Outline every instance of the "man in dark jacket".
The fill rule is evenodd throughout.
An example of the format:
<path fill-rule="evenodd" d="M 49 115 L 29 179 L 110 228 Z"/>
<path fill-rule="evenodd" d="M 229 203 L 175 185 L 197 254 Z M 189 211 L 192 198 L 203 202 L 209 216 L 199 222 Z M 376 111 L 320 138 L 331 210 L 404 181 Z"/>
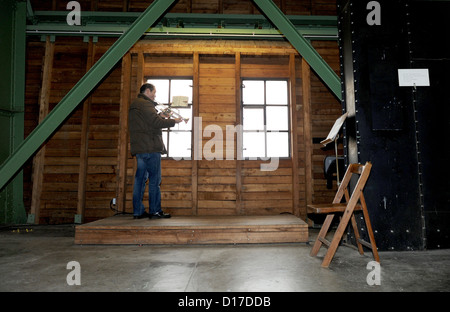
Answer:
<path fill-rule="evenodd" d="M 156 89 L 154 85 L 146 83 L 141 87 L 138 96 L 131 104 L 129 110 L 129 127 L 131 154 L 136 157 L 137 165 L 133 190 L 133 214 L 135 219 L 140 219 L 145 217 L 154 218 L 170 218 L 170 214 L 164 213 L 161 209 L 161 195 L 160 191 L 161 175 L 161 154 L 167 153 L 162 138 L 162 128 L 169 128 L 182 121 L 182 118 L 166 119 L 167 116 L 158 114 L 155 107 L 158 104 L 154 101 L 156 94 Z M 149 213 L 146 212 L 142 202 L 145 185 L 147 178 L 149 181 Z"/>

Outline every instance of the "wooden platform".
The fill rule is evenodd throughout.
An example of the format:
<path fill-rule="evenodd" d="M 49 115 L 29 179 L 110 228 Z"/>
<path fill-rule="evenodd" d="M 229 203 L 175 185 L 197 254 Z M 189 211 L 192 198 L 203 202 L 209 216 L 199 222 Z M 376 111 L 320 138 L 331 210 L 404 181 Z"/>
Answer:
<path fill-rule="evenodd" d="M 75 233 L 75 244 L 237 244 L 260 243 L 295 243 L 308 241 L 308 226 L 304 221 L 293 215 L 283 214 L 272 216 L 174 216 L 169 219 L 145 219 L 135 220 L 129 215 L 120 215 L 76 226 Z"/>

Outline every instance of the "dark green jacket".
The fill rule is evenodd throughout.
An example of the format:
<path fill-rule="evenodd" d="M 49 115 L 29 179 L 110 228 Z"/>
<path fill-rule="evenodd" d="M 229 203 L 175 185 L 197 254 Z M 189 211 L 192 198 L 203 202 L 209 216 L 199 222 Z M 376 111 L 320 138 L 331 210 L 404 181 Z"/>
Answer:
<path fill-rule="evenodd" d="M 174 119 L 165 119 L 159 116 L 155 108 L 156 103 L 143 94 L 139 94 L 137 98 L 130 103 L 129 114 L 129 129 L 131 153 L 133 156 L 137 154 L 158 152 L 164 154 L 167 152 L 162 139 L 162 128 L 174 127 L 175 123 Z"/>

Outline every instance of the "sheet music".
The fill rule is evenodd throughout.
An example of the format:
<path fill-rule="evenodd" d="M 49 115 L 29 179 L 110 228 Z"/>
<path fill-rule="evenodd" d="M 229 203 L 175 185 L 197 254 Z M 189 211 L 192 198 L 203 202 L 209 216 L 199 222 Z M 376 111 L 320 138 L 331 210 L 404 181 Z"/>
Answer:
<path fill-rule="evenodd" d="M 325 145 L 329 143 L 330 142 L 334 141 L 338 134 L 348 114 L 348 112 L 347 112 L 336 120 L 326 139 L 320 142 L 321 144 Z"/>
<path fill-rule="evenodd" d="M 188 107 L 188 97 L 186 96 L 173 96 L 172 101 L 172 105 L 175 107 Z"/>

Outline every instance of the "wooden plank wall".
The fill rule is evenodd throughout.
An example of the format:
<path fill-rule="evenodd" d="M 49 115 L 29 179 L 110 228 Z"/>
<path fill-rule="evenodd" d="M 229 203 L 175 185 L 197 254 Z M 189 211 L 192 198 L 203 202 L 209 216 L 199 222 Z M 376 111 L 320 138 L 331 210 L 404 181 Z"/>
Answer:
<path fill-rule="evenodd" d="M 87 120 L 88 126 L 86 137 L 86 146 L 81 147 L 86 149 L 87 159 L 82 160 L 86 163 L 87 168 L 85 186 L 85 201 L 84 208 L 78 210 L 79 215 L 85 210 L 84 216 L 88 220 L 103 218 L 108 216 L 112 213 L 107 209 L 112 198 L 116 197 L 117 175 L 118 136 L 119 134 L 119 116 L 121 104 L 121 94 L 120 90 L 121 82 L 121 62 L 115 67 L 95 90 L 87 101 L 90 106 Z M 103 55 L 109 47 L 109 42 L 101 43 L 95 45 L 93 57 L 95 61 Z"/>
<path fill-rule="evenodd" d="M 40 153 L 27 163 L 24 169 L 24 201 L 28 213 L 37 213 L 36 223 L 73 223 L 75 215 L 82 215 L 87 222 L 113 215 L 110 205 L 111 198 L 118 198 L 117 208 L 121 211 L 132 212 L 131 202 L 135 163 L 129 152 L 127 128 L 127 107 L 136 94 L 145 77 L 192 77 L 194 82 L 194 116 L 202 116 L 202 133 L 208 126 L 218 125 L 225 134 L 227 124 L 234 126 L 240 124 L 240 78 L 285 78 L 291 80 L 291 111 L 292 159 L 280 160 L 278 171 L 264 172 L 260 170 L 261 161 L 239 161 L 235 155 L 233 160 L 200 160 L 163 160 L 162 200 L 164 209 L 175 215 L 251 215 L 292 213 L 306 219 L 306 202 L 330 202 L 336 189 L 328 190 L 323 175 L 323 160 L 326 155 L 334 155 L 334 149 L 325 149 L 316 142 L 326 136 L 335 119 L 341 115 L 341 107 L 339 102 L 289 44 L 280 42 L 207 40 L 154 40 L 150 43 L 143 40 L 135 46 L 45 144 Z M 115 40 L 100 37 L 97 42 L 86 42 L 81 38 L 56 37 L 56 42 L 42 41 L 34 37 L 27 42 L 26 110 L 25 135 L 29 134 L 43 115 L 52 109 Z M 180 1 L 172 10 L 181 12 L 189 7 L 190 12 L 210 11 L 228 13 L 249 9 L 248 13 L 258 13 L 248 1 L 220 1 L 214 6 L 211 1 L 188 1 Z M 333 1 L 313 1 L 298 7 L 288 0 L 277 2 L 287 14 L 335 14 Z M 319 41 L 312 44 L 338 74 L 339 68 L 337 42 Z M 138 1 L 126 1 L 128 9 L 140 7 Z M 225 146 L 216 146 L 214 151 L 226 154 Z M 48 10 L 43 3 L 36 3 L 38 9 Z M 209 141 L 210 137 L 203 137 L 202 147 Z"/>
<path fill-rule="evenodd" d="M 197 215 L 215 215 L 218 211 L 225 215 L 236 215 L 236 161 L 226 159 L 226 149 L 225 142 L 220 146 L 216 145 L 210 148 L 207 144 L 215 133 L 209 133 L 204 130 L 212 126 L 219 127 L 224 139 L 227 125 L 234 125 L 236 118 L 236 99 L 235 94 L 237 84 L 235 78 L 235 60 L 234 55 L 199 55 L 199 115 L 202 119 L 202 160 L 198 162 L 197 175 L 198 194 L 197 199 Z M 217 155 L 220 160 L 209 161 L 205 159 L 215 158 Z"/>
<path fill-rule="evenodd" d="M 326 156 L 335 156 L 334 143 L 331 143 L 324 147 L 319 142 L 327 136 L 336 119 L 343 114 L 341 105 L 337 104 L 336 99 L 316 74 L 312 71 L 311 76 L 311 119 L 313 146 L 312 158 L 314 187 L 313 200 L 314 204 L 327 203 L 332 201 L 334 197 L 334 191 L 338 188 L 335 179 L 331 190 L 326 188 L 326 181 L 323 177 L 323 161 Z M 316 41 L 312 43 L 314 47 L 339 76 L 339 55 L 337 42 L 327 41 Z M 343 155 L 343 146 L 341 142 L 338 146 L 338 151 L 339 155 Z"/>
<path fill-rule="evenodd" d="M 39 223 L 56 223 L 73 222 L 75 214 L 83 215 L 85 222 L 109 216 L 114 213 L 109 206 L 111 198 L 124 199 L 119 211 L 132 212 L 131 202 L 135 161 L 129 153 L 128 137 L 122 133 L 127 116 L 127 104 L 135 97 L 144 77 L 194 77 L 194 113 L 202 118 L 202 132 L 209 126 L 218 125 L 225 136 L 227 125 L 239 125 L 239 86 L 241 78 L 283 78 L 295 80 L 295 89 L 292 93 L 293 134 L 295 138 L 293 159 L 280 160 L 277 171 L 265 172 L 260 170 L 261 161 L 239 161 L 235 154 L 234 160 L 206 160 L 211 155 L 203 154 L 202 160 L 163 160 L 162 196 L 164 209 L 176 215 L 251 215 L 292 213 L 305 218 L 305 205 L 308 197 L 307 190 L 311 184 L 311 201 L 317 202 L 335 193 L 326 189 L 321 164 L 326 153 L 319 146 L 311 145 L 312 164 L 310 176 L 314 181 L 307 181 L 305 131 L 304 88 L 309 86 L 312 137 L 324 138 L 334 120 L 339 116 L 340 106 L 320 80 L 311 72 L 310 83 L 302 80 L 305 65 L 294 49 L 287 44 L 276 44 L 268 42 L 249 43 L 226 41 L 207 44 L 203 41 L 175 42 L 162 41 L 155 43 L 140 42 L 128 55 L 127 70 L 119 63 L 95 90 L 45 145 L 41 175 L 42 182 L 35 190 L 36 201 L 30 208 L 34 211 L 39 207 Z M 49 89 L 49 111 L 62 98 L 96 59 L 100 57 L 111 43 L 108 39 L 96 43 L 59 40 L 55 42 L 51 81 L 41 86 Z M 320 47 L 325 58 L 335 59 L 334 47 L 328 43 Z M 216 146 L 214 152 L 226 159 L 226 146 Z M 34 64 L 35 72 L 43 62 L 34 61 L 28 65 Z M 40 171 L 36 171 L 32 181 L 38 181 Z M 211 138 L 203 136 L 202 148 Z M 35 43 L 41 52 L 47 45 Z M 182 52 L 185 45 L 191 53 Z M 35 75 L 30 75 L 28 79 L 36 79 Z M 221 44 L 227 46 L 226 54 Z M 29 115 L 37 114 L 30 109 Z M 121 182 L 123 176 L 123 188 L 119 187 Z M 122 156 L 124 166 L 120 166 Z"/>
<path fill-rule="evenodd" d="M 258 10 L 254 5 L 252 0 L 178 0 L 171 10 L 174 13 L 182 13 L 233 14 L 259 14 Z M 298 15 L 336 15 L 336 0 L 310 0 L 306 1 L 292 0 L 272 0 L 285 14 Z M 83 11 L 117 11 L 142 12 L 153 2 L 150 0 L 111 0 L 107 1 L 95 0 L 78 0 Z M 55 0 L 44 1 L 34 0 L 30 0 L 34 10 L 54 10 L 65 11 L 67 2 Z"/>
<path fill-rule="evenodd" d="M 77 208 L 79 167 L 80 159 L 82 110 L 79 106 L 75 111 L 48 141 L 43 150 L 43 172 L 34 172 L 34 180 L 40 175 L 42 183 L 33 186 L 36 198 L 31 209 L 39 209 L 40 222 L 47 223 L 66 223 L 73 222 L 75 213 Z M 49 82 L 43 82 L 41 93 L 45 91 L 45 87 L 49 88 L 48 112 L 52 110 L 64 96 L 79 80 L 86 71 L 86 57 L 87 47 L 81 39 L 72 41 L 61 39 L 54 45 L 53 65 L 51 69 L 51 78 Z M 41 102 L 41 106 L 46 104 Z"/>
<path fill-rule="evenodd" d="M 46 42 L 36 41 L 31 40 L 27 42 L 26 80 L 25 97 L 24 132 L 26 137 L 39 123 L 40 94 L 41 86 L 43 83 L 43 70 L 46 66 L 42 67 L 45 61 Z M 37 158 L 35 157 L 25 163 L 23 170 L 24 198 L 24 205 L 28 211 L 30 211 L 32 199 L 33 179 L 33 164 Z M 52 51 L 50 55 L 54 55 Z M 48 45 L 52 44 L 49 41 Z"/>
<path fill-rule="evenodd" d="M 293 201 L 292 161 L 280 159 L 278 170 L 272 171 L 261 171 L 260 168 L 261 161 L 242 161 L 242 203 L 241 212 L 244 214 L 261 214 L 298 213 L 294 211 Z M 269 77 L 289 79 L 289 55 L 268 56 L 262 55 L 244 55 L 241 60 L 241 76 L 247 78 Z M 276 93 L 276 90 L 271 91 Z"/>

